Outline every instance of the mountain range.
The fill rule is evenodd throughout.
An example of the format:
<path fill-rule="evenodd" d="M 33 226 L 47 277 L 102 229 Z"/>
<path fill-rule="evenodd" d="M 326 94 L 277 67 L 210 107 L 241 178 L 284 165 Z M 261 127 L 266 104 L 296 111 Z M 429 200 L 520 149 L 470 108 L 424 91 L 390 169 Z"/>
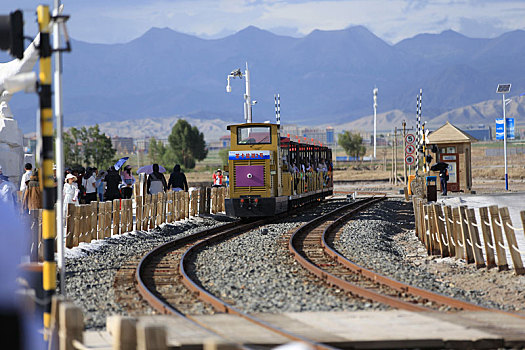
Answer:
<path fill-rule="evenodd" d="M 280 93 L 282 122 L 309 125 L 329 124 L 336 125 L 350 123 L 372 114 L 372 88 L 379 88 L 378 111 L 380 115 L 415 115 L 417 93 L 423 88 L 423 112 L 426 119 L 442 118 L 453 110 L 462 123 L 491 121 L 499 115 L 497 106 L 482 113 L 472 105 L 487 103 L 501 106 L 501 98 L 495 91 L 498 83 L 513 83 L 510 97 L 517 101 L 521 92 L 525 92 L 525 31 L 517 30 L 492 39 L 469 38 L 451 30 L 436 34 L 421 34 L 394 44 L 387 43 L 362 26 L 332 31 L 315 30 L 305 37 L 297 38 L 282 36 L 251 26 L 225 38 L 208 40 L 162 28 L 153 28 L 137 39 L 121 44 L 96 44 L 72 41 L 73 52 L 63 54 L 65 126 L 91 125 L 96 123 L 128 121 L 131 127 L 141 128 L 137 120 L 179 115 L 206 120 L 222 120 L 243 121 L 244 80 L 231 80 L 232 93 L 226 93 L 226 76 L 237 67 L 244 71 L 245 62 L 249 63 L 252 98 L 258 102 L 253 108 L 253 121 L 274 120 L 274 94 Z M 35 129 L 35 111 L 39 103 L 34 95 L 16 94 L 9 103 L 24 133 Z M 517 112 L 523 115 L 523 108 L 516 108 Z"/>

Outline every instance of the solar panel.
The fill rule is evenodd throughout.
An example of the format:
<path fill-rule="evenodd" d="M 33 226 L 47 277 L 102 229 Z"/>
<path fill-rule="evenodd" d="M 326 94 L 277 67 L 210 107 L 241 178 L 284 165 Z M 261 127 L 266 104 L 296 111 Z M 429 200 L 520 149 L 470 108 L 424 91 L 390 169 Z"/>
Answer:
<path fill-rule="evenodd" d="M 498 84 L 497 91 L 497 93 L 509 93 L 511 88 L 511 84 Z"/>

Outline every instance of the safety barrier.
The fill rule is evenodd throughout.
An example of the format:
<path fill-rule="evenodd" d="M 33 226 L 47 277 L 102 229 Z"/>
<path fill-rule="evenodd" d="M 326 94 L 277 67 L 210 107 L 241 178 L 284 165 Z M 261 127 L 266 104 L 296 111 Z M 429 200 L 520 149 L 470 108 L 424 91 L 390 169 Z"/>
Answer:
<path fill-rule="evenodd" d="M 106 318 L 106 329 L 112 339 L 104 339 L 109 342 L 112 349 L 119 350 L 148 350 L 171 349 L 168 344 L 167 330 L 164 325 L 154 324 L 151 320 L 145 321 L 133 317 L 113 315 Z M 65 350 L 96 350 L 106 346 L 97 341 L 90 346 L 90 341 L 84 338 L 84 316 L 81 308 L 60 295 L 52 297 L 51 318 L 51 326 L 48 331 L 49 348 Z M 227 350 L 240 349 L 236 344 L 221 342 L 213 337 L 204 341 L 204 348 L 210 350 Z"/>
<path fill-rule="evenodd" d="M 453 257 L 466 260 L 469 264 L 474 263 L 477 268 L 487 267 L 489 269 L 497 266 L 500 271 L 510 269 L 506 257 L 510 255 L 516 275 L 525 275 L 525 270 L 521 256 L 525 251 L 520 250 L 516 238 L 516 231 L 523 231 L 525 226 L 525 211 L 520 212 L 522 224 L 522 229 L 513 226 L 507 207 L 492 206 L 479 208 L 479 224 L 476 220 L 475 209 L 464 206 L 454 207 L 438 204 L 425 204 L 421 198 L 412 197 L 415 220 L 415 231 L 416 235 L 426 248 L 429 255 L 441 255 L 441 257 Z M 480 232 L 483 239 L 483 244 L 481 244 Z"/>
<path fill-rule="evenodd" d="M 102 239 L 135 230 L 141 230 L 146 231 L 154 228 L 164 223 L 171 223 L 204 214 L 214 214 L 226 211 L 224 201 L 227 194 L 227 189 L 223 187 L 217 188 L 200 188 L 185 192 L 176 192 L 170 191 L 153 195 L 141 196 L 136 196 L 134 200 L 130 199 L 119 199 L 103 202 L 94 202 L 84 205 L 69 204 L 65 218 L 66 248 L 72 248 L 83 242 L 88 243 L 96 239 Z M 43 254 L 42 249 L 42 210 L 34 210 L 29 213 L 29 226 L 31 234 L 31 261 L 42 261 Z"/>

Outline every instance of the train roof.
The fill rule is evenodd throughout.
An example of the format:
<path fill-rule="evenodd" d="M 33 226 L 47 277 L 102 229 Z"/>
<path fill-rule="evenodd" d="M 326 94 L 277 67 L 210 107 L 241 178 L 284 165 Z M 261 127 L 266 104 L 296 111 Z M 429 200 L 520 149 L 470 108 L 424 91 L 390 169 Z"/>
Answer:
<path fill-rule="evenodd" d="M 229 125 L 227 126 L 227 130 L 230 130 L 232 126 L 242 127 L 245 126 L 257 127 L 264 126 L 269 126 L 273 125 L 277 126 L 278 130 L 280 127 L 280 125 L 279 124 L 269 123 L 242 123 L 240 124 L 235 124 Z"/>

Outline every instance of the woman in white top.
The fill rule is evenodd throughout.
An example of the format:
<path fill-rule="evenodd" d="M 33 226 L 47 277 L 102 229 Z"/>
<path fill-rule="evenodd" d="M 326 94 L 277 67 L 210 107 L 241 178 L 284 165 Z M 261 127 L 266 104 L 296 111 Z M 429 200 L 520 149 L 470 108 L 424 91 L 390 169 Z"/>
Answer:
<path fill-rule="evenodd" d="M 86 204 L 90 204 L 92 201 L 96 201 L 97 199 L 97 194 L 96 196 L 97 191 L 96 182 L 94 171 L 94 169 L 88 167 L 86 173 L 83 178 L 82 181 L 82 185 L 84 186 L 86 194 L 85 198 Z"/>
<path fill-rule="evenodd" d="M 63 189 L 63 206 L 64 218 L 67 213 L 67 208 L 69 203 L 72 203 L 78 206 L 79 204 L 78 200 L 78 196 L 79 190 L 77 186 L 74 182 L 77 178 L 71 174 L 66 175 L 65 183 Z"/>

